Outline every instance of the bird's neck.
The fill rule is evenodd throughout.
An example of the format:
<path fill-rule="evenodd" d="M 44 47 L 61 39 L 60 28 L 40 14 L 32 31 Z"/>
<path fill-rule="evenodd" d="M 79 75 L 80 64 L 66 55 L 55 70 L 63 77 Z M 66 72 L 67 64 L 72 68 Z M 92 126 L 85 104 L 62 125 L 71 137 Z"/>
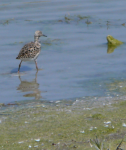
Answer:
<path fill-rule="evenodd" d="M 39 37 L 38 36 L 34 36 L 34 42 L 39 42 Z"/>

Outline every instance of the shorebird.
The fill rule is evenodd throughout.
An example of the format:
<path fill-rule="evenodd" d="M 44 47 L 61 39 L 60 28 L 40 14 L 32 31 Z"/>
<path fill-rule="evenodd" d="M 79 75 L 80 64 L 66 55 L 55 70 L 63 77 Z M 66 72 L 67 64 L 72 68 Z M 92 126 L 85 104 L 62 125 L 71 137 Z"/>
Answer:
<path fill-rule="evenodd" d="M 37 62 L 36 60 L 38 56 L 40 53 L 41 49 L 41 45 L 39 41 L 39 38 L 42 36 L 48 37 L 45 35 L 41 33 L 43 32 L 39 31 L 36 31 L 34 35 L 34 42 L 32 42 L 25 44 L 21 50 L 20 51 L 17 57 L 16 58 L 16 59 L 20 59 L 21 61 L 18 68 L 18 73 L 19 73 L 22 61 L 34 61 L 36 66 L 37 71 L 38 69 Z"/>

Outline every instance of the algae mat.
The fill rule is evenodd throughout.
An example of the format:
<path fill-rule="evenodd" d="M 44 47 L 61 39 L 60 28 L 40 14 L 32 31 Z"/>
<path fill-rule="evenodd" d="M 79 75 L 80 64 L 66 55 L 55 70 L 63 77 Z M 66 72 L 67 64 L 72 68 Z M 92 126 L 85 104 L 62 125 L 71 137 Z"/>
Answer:
<path fill-rule="evenodd" d="M 0 122 L 0 150 L 13 150 L 32 149 L 36 149 L 51 150 L 49 149 L 59 150 L 63 149 L 65 150 L 72 149 L 76 149 L 80 150 L 85 149 L 95 149 L 95 147 L 91 144 L 90 139 L 93 141 L 97 136 L 99 140 L 103 145 L 104 149 L 115 150 L 118 145 L 124 137 L 124 140 L 121 146 L 122 150 L 126 148 L 125 136 L 126 130 L 126 121 L 125 117 L 126 109 L 125 110 L 126 105 L 126 101 L 118 102 L 115 104 L 110 104 L 102 106 L 98 108 L 94 107 L 90 108 L 85 108 L 83 101 L 78 101 L 68 106 L 58 103 L 58 102 L 54 105 L 45 105 L 41 103 L 32 103 L 27 105 L 26 109 L 24 105 L 15 106 L 17 105 L 7 107 L 2 110 L 2 108 L 6 106 L 1 106 L 0 115 L 1 113 Z"/>

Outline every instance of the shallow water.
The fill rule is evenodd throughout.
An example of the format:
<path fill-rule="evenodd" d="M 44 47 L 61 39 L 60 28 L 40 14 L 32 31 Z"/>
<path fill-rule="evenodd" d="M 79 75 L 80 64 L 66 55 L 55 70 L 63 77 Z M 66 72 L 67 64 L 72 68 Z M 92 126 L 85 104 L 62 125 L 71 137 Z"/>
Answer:
<path fill-rule="evenodd" d="M 33 100 L 47 100 L 52 101 L 66 99 L 74 99 L 87 97 L 89 96 L 94 97 L 107 97 L 124 96 L 125 92 L 117 88 L 118 84 L 117 82 L 125 82 L 126 78 L 126 62 L 125 58 L 126 54 L 125 48 L 126 46 L 125 42 L 126 36 L 125 32 L 126 28 L 121 24 L 125 23 L 125 6 L 126 2 L 124 0 L 118 1 L 108 1 L 102 2 L 98 0 L 88 0 L 83 2 L 82 0 L 76 1 L 70 0 L 66 1 L 62 0 L 60 2 L 56 0 L 52 1 L 35 1 L 27 0 L 20 2 L 13 0 L 10 2 L 6 0 L 0 2 L 0 29 L 1 33 L 0 38 L 0 82 L 0 103 L 7 103 L 16 101 Z M 48 36 L 47 38 L 41 37 L 42 49 L 40 56 L 38 58 L 38 67 L 42 69 L 37 74 L 36 71 L 34 62 L 23 62 L 22 64 L 20 76 L 16 73 L 20 61 L 15 59 L 23 45 L 33 40 L 34 32 L 37 30 L 41 30 L 44 34 Z M 106 36 L 109 34 L 124 42 L 124 44 L 116 48 L 113 53 L 107 53 L 107 45 Z M 112 83 L 115 83 L 113 89 L 111 89 Z M 86 21 L 93 23 L 87 25 Z"/>

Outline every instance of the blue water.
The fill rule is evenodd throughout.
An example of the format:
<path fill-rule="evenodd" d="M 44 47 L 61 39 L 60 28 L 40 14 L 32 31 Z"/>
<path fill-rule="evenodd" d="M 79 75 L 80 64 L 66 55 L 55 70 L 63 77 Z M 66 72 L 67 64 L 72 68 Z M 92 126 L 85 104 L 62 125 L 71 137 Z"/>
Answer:
<path fill-rule="evenodd" d="M 46 1 L 24 0 L 20 2 L 14 0 L 10 1 L 5 0 L 0 2 L 0 62 L 0 103 L 7 103 L 16 101 L 33 100 L 47 100 L 52 101 L 66 99 L 74 99 L 89 96 L 105 97 L 110 96 L 114 97 L 118 95 L 122 96 L 125 93 L 118 90 L 110 90 L 109 85 L 117 80 L 120 82 L 126 80 L 126 58 L 125 60 L 126 52 L 126 35 L 125 33 L 126 27 L 121 25 L 121 24 L 125 23 L 126 3 L 124 0 L 118 1 L 109 0 L 103 1 L 96 0 L 76 1 L 70 0 L 66 1 L 62 0 Z M 39 69 L 40 67 L 41 69 L 36 76 L 35 62 L 22 62 L 20 77 L 18 76 L 17 71 L 20 61 L 15 59 L 23 45 L 33 40 L 35 30 L 40 30 L 49 37 L 41 37 L 42 50 L 40 55 L 37 60 Z M 107 43 L 106 36 L 110 35 L 124 42 L 124 44 L 116 48 L 113 53 L 107 54 Z M 88 17 L 88 21 L 92 21 L 92 24 L 86 24 L 87 18 L 80 20 L 78 15 Z M 65 15 L 71 20 L 69 21 L 65 20 Z"/>

